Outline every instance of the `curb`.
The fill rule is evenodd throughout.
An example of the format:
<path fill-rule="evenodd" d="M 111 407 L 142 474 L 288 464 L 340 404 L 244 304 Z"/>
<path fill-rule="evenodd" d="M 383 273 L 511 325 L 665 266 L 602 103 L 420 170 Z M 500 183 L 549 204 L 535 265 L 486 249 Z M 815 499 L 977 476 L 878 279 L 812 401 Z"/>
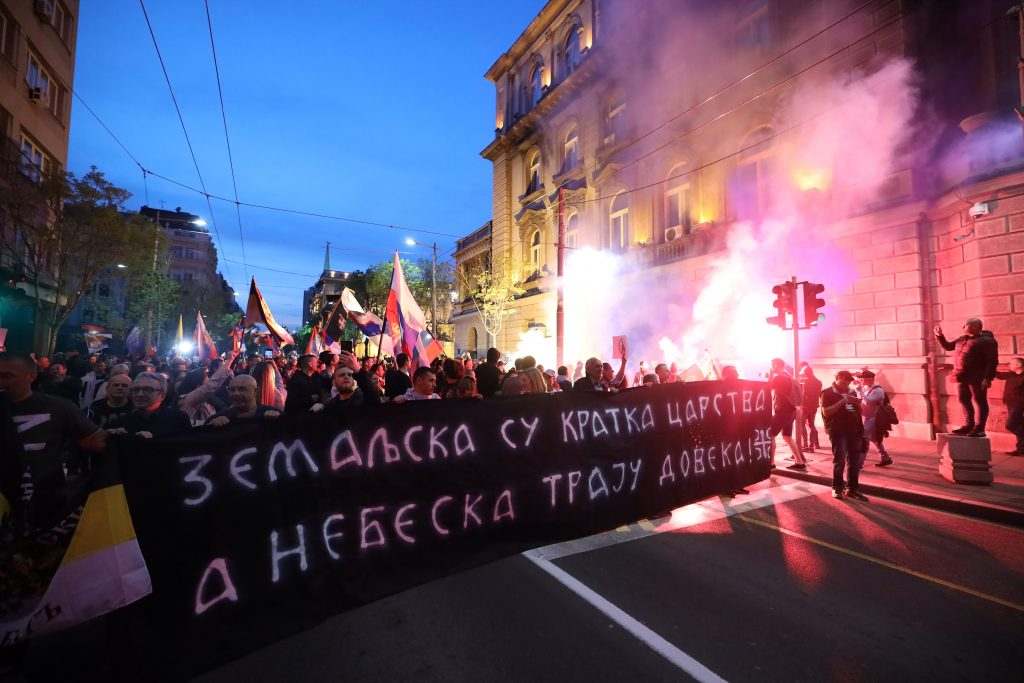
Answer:
<path fill-rule="evenodd" d="M 905 489 L 866 484 L 861 484 L 859 490 L 865 494 L 912 504 L 941 511 L 953 513 L 980 520 L 1002 524 L 1024 529 L 1024 510 L 991 504 L 976 502 L 934 494 L 928 494 Z M 773 470 L 771 474 L 832 487 L 832 478 L 824 476 L 782 468 Z"/>

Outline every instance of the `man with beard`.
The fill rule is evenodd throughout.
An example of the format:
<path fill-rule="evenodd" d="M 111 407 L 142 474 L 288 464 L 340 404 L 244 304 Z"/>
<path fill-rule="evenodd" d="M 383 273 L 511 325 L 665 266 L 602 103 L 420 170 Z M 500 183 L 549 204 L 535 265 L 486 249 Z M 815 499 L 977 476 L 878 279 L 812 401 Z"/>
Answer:
<path fill-rule="evenodd" d="M 173 405 L 163 406 L 168 390 L 168 380 L 159 373 L 143 372 L 136 376 L 129 390 L 133 410 L 110 421 L 108 431 L 112 434 L 130 434 L 146 438 L 157 438 L 186 433 L 191 427 L 188 416 Z"/>
<path fill-rule="evenodd" d="M 364 404 L 364 393 L 358 386 L 352 368 L 342 364 L 335 369 L 333 379 L 333 391 L 334 395 L 326 404 L 322 403 L 313 404 L 311 412 L 321 412 L 334 418 L 341 417 L 354 408 L 358 408 Z"/>

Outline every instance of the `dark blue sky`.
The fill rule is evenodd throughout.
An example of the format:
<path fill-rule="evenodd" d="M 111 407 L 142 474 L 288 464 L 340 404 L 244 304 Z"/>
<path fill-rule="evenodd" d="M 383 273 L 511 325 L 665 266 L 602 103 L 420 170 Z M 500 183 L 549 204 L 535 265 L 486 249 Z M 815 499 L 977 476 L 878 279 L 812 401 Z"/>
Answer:
<path fill-rule="evenodd" d="M 493 135 L 494 91 L 482 74 L 522 31 L 543 5 L 543 0 L 446 0 L 281 2 L 277 0 L 211 0 L 211 6 L 240 197 L 243 201 L 425 228 L 462 236 L 491 218 L 491 166 L 477 155 Z M 137 0 L 83 1 L 79 27 L 75 88 L 141 162 L 154 171 L 197 187 L 198 181 Z M 332 241 L 332 267 L 355 270 L 385 259 L 410 233 L 253 209 L 242 208 L 246 258 L 277 318 L 289 326 L 300 323 L 301 291 L 314 279 L 253 267 L 262 266 L 315 276 L 321 270 L 325 240 Z M 148 0 L 147 5 L 209 192 L 230 198 L 232 189 L 202 0 Z M 74 102 L 69 169 L 79 173 L 93 163 L 133 194 L 132 209 L 147 202 L 141 172 L 80 104 Z M 248 291 L 234 206 L 212 202 L 223 247 L 220 269 L 237 290 Z M 150 206 L 178 207 L 210 219 L 204 198 L 150 176 L 147 192 Z M 438 237 L 439 250 L 450 251 L 454 238 Z M 430 243 L 432 235 L 410 235 Z"/>

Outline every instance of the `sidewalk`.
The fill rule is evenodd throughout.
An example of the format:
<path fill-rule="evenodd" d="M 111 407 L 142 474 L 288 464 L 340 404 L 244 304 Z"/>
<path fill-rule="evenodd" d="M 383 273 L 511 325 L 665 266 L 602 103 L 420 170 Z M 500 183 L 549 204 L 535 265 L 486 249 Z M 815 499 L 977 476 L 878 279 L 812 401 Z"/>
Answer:
<path fill-rule="evenodd" d="M 860 477 L 861 491 L 867 495 L 889 498 L 996 522 L 1024 528 L 1024 456 L 1010 456 L 993 448 L 991 465 L 995 481 L 990 485 L 955 484 L 942 478 L 938 471 L 937 442 L 893 437 L 886 440 L 885 445 L 895 462 L 886 468 L 875 467 L 880 458 L 872 445 Z M 790 451 L 779 437 L 774 475 L 831 485 L 832 475 L 832 455 L 822 430 L 823 445 L 815 452 L 806 453 L 808 466 L 806 471 L 790 470 Z"/>

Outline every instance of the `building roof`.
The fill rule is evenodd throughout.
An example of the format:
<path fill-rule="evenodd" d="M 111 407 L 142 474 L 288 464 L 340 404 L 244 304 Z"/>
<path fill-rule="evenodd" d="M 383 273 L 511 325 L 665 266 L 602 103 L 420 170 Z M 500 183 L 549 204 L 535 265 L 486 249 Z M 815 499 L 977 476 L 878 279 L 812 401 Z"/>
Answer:
<path fill-rule="evenodd" d="M 206 233 L 205 223 L 199 215 L 189 213 L 181 210 L 181 207 L 177 207 L 173 210 L 159 209 L 143 205 L 139 210 L 140 214 L 152 219 L 163 225 L 177 229 Z"/>
<path fill-rule="evenodd" d="M 456 240 L 456 252 L 460 251 L 476 243 L 485 239 L 490 238 L 493 225 L 492 221 L 488 221 L 482 226 L 473 232 L 460 239 Z"/>

